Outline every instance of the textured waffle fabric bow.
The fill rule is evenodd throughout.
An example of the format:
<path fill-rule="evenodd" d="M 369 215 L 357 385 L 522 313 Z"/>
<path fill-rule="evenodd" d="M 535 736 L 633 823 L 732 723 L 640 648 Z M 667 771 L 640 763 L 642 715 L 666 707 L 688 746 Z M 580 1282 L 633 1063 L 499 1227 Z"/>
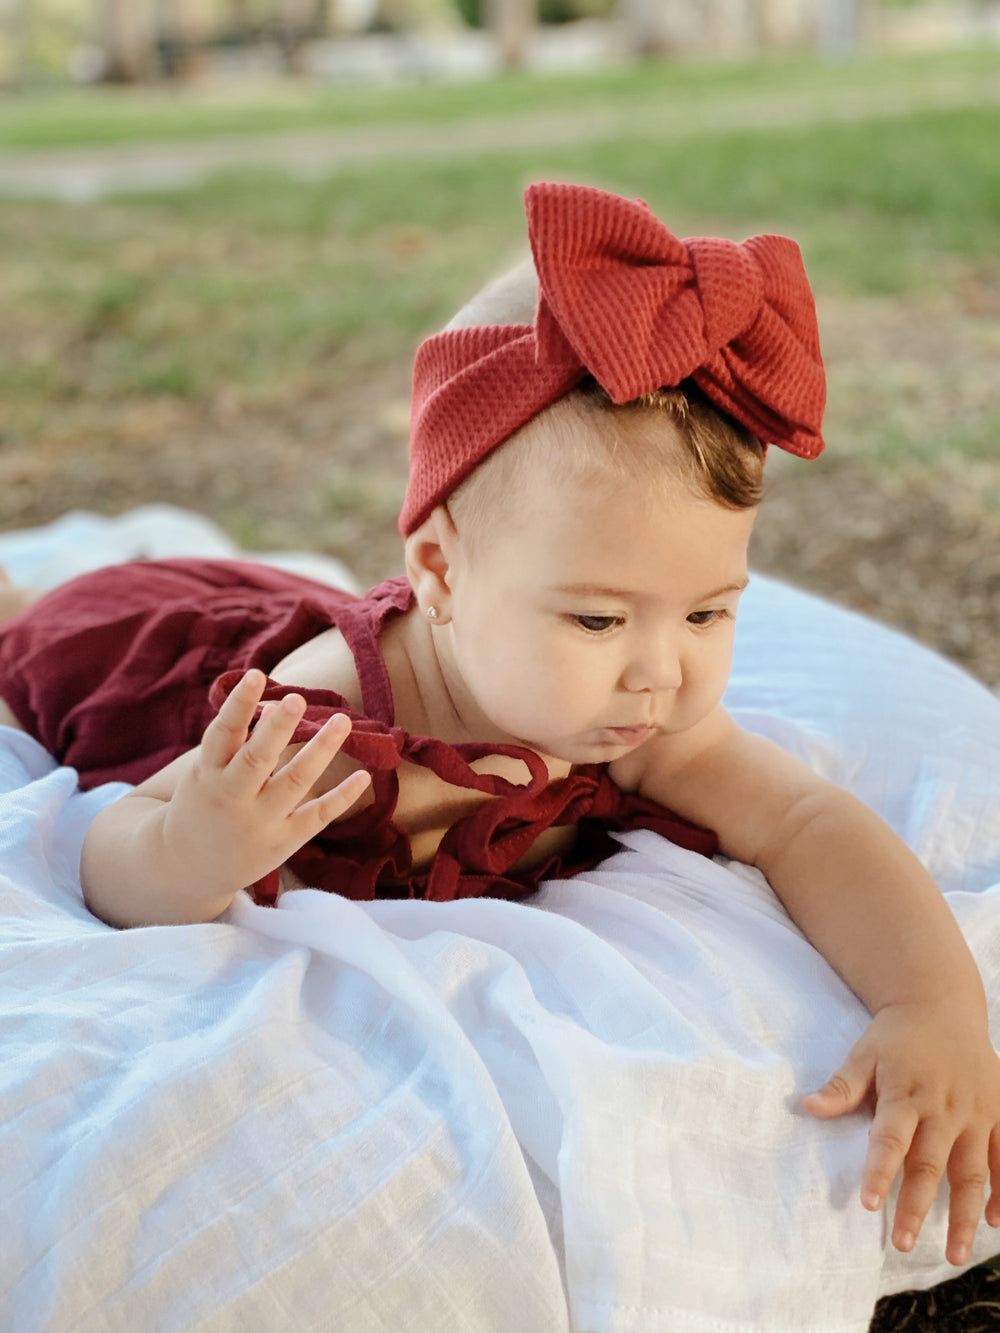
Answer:
<path fill-rule="evenodd" d="M 590 187 L 536 183 L 525 192 L 529 237 L 540 286 L 535 323 L 448 329 L 427 339 L 418 350 L 414 367 L 409 486 L 399 523 L 404 536 L 412 532 L 499 443 L 587 376 L 593 376 L 617 404 L 690 379 L 716 404 L 763 440 L 808 459 L 822 451 L 821 424 L 826 392 L 814 303 L 797 244 L 788 238 L 763 234 L 740 243 L 714 238 L 677 239 L 646 206 Z"/>

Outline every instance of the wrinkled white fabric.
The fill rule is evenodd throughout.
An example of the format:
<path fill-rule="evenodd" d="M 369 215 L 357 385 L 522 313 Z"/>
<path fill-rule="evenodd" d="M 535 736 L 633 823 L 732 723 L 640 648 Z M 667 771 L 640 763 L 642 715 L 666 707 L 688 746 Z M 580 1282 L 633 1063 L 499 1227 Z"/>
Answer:
<path fill-rule="evenodd" d="M 24 735 L 0 729 L 0 1185 L 13 1219 L 0 1250 L 1 1327 L 24 1333 L 314 1329 L 580 1333 L 863 1333 L 880 1293 L 933 1284 L 955 1273 L 943 1260 L 945 1200 L 940 1198 L 913 1255 L 886 1248 L 884 1218 L 864 1212 L 857 1199 L 868 1117 L 816 1122 L 798 1110 L 798 1097 L 828 1075 L 867 1022 L 863 1007 L 798 932 L 756 871 L 684 852 L 645 831 L 621 835 L 622 851 L 590 874 L 546 885 L 528 905 L 495 901 L 354 903 L 307 889 L 286 895 L 277 909 L 257 908 L 242 894 L 221 923 L 115 932 L 88 916 L 80 896 L 77 858 L 88 820 L 123 788 L 80 794 L 73 778 Z M 951 666 L 897 635 L 779 585 L 756 578 L 744 601 L 728 704 L 742 724 L 770 735 L 867 800 L 917 849 L 940 881 L 981 965 L 1000 1037 L 1000 701 Z M 981 1228 L 973 1260 L 1000 1252 L 1000 1234 Z"/>

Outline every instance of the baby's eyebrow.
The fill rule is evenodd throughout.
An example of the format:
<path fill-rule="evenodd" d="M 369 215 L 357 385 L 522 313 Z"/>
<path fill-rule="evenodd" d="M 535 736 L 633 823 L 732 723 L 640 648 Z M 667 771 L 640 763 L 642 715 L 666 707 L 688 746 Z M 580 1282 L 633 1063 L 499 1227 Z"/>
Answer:
<path fill-rule="evenodd" d="M 589 597 L 604 597 L 627 600 L 635 600 L 641 595 L 631 591 L 592 583 L 571 583 L 554 585 L 551 591 L 562 594 Z M 741 592 L 747 587 L 749 580 L 747 576 L 742 579 L 715 589 L 700 596 L 699 600 L 706 601 L 731 592 Z"/>
<path fill-rule="evenodd" d="M 745 577 L 739 581 L 718 588 L 703 595 L 700 600 L 710 600 L 718 596 L 732 592 L 742 592 L 748 585 L 749 581 L 749 577 Z"/>
<path fill-rule="evenodd" d="M 605 597 L 630 600 L 635 598 L 636 594 L 629 591 L 591 583 L 571 583 L 554 585 L 550 591 L 563 594 L 580 596 Z"/>

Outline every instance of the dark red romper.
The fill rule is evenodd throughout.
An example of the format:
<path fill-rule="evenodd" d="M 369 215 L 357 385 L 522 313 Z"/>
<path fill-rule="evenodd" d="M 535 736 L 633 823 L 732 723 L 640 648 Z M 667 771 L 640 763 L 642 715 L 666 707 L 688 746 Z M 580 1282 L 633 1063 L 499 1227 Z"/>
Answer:
<path fill-rule="evenodd" d="M 299 692 L 309 705 L 293 739 L 304 742 L 335 710 L 349 714 L 354 726 L 342 749 L 373 773 L 373 804 L 350 818 L 331 825 L 288 861 L 304 883 L 355 899 L 415 896 L 438 900 L 484 895 L 518 898 L 534 890 L 543 878 L 562 877 L 590 867 L 617 849 L 607 830 L 648 827 L 680 845 L 711 856 L 716 836 L 613 784 L 604 765 L 580 765 L 566 778 L 550 782 L 543 760 L 526 748 L 485 744 L 448 744 L 396 728 L 391 686 L 377 642 L 384 621 L 410 607 L 413 594 L 405 577 L 386 581 L 361 598 L 271 567 L 235 561 L 176 559 L 125 564 L 94 571 L 55 589 L 0 629 L 0 692 L 25 729 L 62 763 L 76 768 L 84 790 L 111 780 L 139 783 L 196 744 L 229 690 L 250 666 L 269 672 L 291 651 L 336 624 L 354 656 L 365 711 L 355 713 L 336 692 L 268 683 L 265 700 Z M 430 866 L 414 872 L 408 836 L 393 820 L 398 794 L 397 768 L 404 761 L 425 766 L 450 784 L 495 795 L 448 830 Z M 515 874 L 510 870 L 545 828 L 573 823 L 579 827 L 571 852 Z M 470 761 L 499 752 L 524 761 L 531 780 L 522 786 L 470 769 Z M 277 871 L 253 889 L 259 903 L 275 900 Z"/>

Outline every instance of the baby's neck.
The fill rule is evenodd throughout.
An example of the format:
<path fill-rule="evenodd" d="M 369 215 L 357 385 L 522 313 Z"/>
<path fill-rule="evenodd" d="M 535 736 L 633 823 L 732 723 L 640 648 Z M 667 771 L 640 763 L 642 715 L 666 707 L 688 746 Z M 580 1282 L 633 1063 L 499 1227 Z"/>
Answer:
<path fill-rule="evenodd" d="M 455 713 L 430 640 L 430 628 L 426 625 L 418 607 L 414 607 L 389 621 L 381 632 L 379 644 L 392 687 L 395 724 L 408 732 L 453 742 L 469 739 L 462 732 L 461 720 Z"/>
<path fill-rule="evenodd" d="M 479 710 L 462 685 L 461 678 L 444 645 L 445 626 L 431 627 L 416 605 L 385 626 L 380 642 L 393 690 L 396 724 L 412 734 L 427 735 L 451 744 L 476 743 L 517 744 L 510 737 L 503 734 Z M 572 767 L 569 763 L 543 755 L 553 779 L 568 775 Z"/>
<path fill-rule="evenodd" d="M 433 629 L 416 605 L 387 624 L 381 635 L 380 644 L 392 686 L 396 723 L 406 731 L 430 736 L 454 744 L 502 739 L 474 705 L 461 686 L 461 680 L 446 650 L 441 652 L 446 626 Z"/>

